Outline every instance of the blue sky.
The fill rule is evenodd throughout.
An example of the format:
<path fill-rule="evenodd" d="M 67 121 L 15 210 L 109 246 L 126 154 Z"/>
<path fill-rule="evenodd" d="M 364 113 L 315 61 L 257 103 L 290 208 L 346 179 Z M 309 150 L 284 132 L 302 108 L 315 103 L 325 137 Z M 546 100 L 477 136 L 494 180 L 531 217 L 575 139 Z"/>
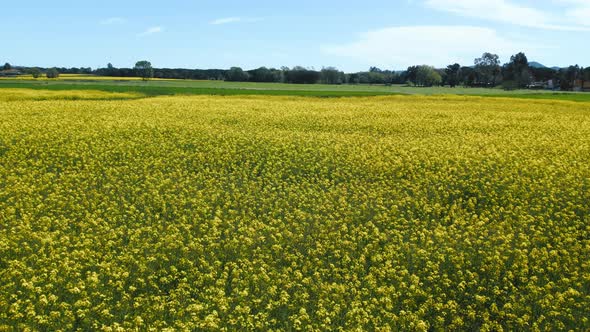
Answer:
<path fill-rule="evenodd" d="M 470 66 L 476 57 L 487 51 L 499 54 L 504 63 L 514 53 L 524 50 L 530 59 L 550 66 L 576 64 L 590 66 L 590 0 L 354 0 L 241 1 L 235 0 L 171 0 L 165 1 L 107 0 L 95 1 L 51 0 L 12 0 L 3 3 L 0 29 L 3 33 L 0 61 L 24 66 L 104 67 L 109 61 L 117 67 L 131 67 L 137 60 L 148 59 L 155 67 L 226 68 L 238 66 L 248 69 L 264 66 L 274 67 L 302 65 L 312 67 L 335 66 L 346 71 L 365 70 L 372 66 L 388 69 L 403 69 L 412 64 L 427 64 L 442 66 L 455 62 Z"/>

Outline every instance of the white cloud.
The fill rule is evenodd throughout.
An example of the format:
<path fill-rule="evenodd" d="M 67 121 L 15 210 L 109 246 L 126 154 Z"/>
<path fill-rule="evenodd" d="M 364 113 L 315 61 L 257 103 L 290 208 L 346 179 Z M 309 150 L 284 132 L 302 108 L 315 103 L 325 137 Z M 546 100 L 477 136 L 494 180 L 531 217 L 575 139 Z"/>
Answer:
<path fill-rule="evenodd" d="M 590 26 L 590 1 L 586 0 L 559 0 L 557 1 L 563 5 L 567 5 L 568 7 L 566 11 L 566 17 L 570 20 L 580 25 Z"/>
<path fill-rule="evenodd" d="M 579 22 L 573 22 L 557 15 L 534 8 L 520 5 L 507 0 L 426 0 L 425 5 L 433 9 L 453 13 L 461 16 L 487 20 L 533 28 L 564 31 L 590 31 L 587 27 L 580 26 Z M 560 2 L 579 3 L 584 3 L 583 1 L 575 0 L 563 0 Z"/>
<path fill-rule="evenodd" d="M 145 36 L 154 34 L 162 32 L 164 30 L 163 27 L 157 26 L 155 27 L 153 27 L 149 28 L 145 31 L 139 34 L 139 36 Z"/>
<path fill-rule="evenodd" d="M 229 17 L 227 18 L 223 18 L 217 19 L 211 22 L 210 23 L 210 24 L 215 25 L 219 25 L 232 23 L 236 23 L 241 21 L 241 18 L 237 17 Z"/>
<path fill-rule="evenodd" d="M 472 26 L 409 26 L 405 27 L 392 27 L 372 31 L 362 34 L 359 40 L 347 44 L 326 46 L 322 47 L 322 53 L 333 56 L 351 57 L 369 65 L 376 65 L 400 69 L 411 65 L 428 64 L 442 67 L 451 63 L 472 64 L 474 59 L 486 51 L 494 52 L 505 58 L 519 51 L 528 51 L 536 49 L 523 43 L 510 40 L 498 35 L 496 31 L 492 29 Z"/>
<path fill-rule="evenodd" d="M 590 6 L 586 7 L 583 7 L 572 10 L 567 11 L 568 16 L 577 22 L 578 24 L 590 26 Z"/>
<path fill-rule="evenodd" d="M 101 21 L 100 24 L 105 25 L 121 24 L 126 22 L 126 19 L 119 17 L 110 17 L 112 18 L 108 18 Z"/>
<path fill-rule="evenodd" d="M 247 23 L 251 23 L 261 21 L 261 19 L 257 18 L 252 18 L 232 17 L 227 17 L 225 18 L 221 18 L 211 21 L 210 24 L 215 25 L 219 25 L 235 23 L 242 22 Z"/>

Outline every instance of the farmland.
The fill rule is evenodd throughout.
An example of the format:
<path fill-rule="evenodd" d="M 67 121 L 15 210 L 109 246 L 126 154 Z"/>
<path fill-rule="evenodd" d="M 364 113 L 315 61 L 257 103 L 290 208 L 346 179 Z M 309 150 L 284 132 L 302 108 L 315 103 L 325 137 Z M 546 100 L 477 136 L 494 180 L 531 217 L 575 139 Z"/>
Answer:
<path fill-rule="evenodd" d="M 0 83 L 0 101 L 0 329 L 35 330 L 415 330 L 590 330 L 590 103 L 549 94 L 541 96 L 456 96 L 396 95 L 336 98 L 246 95 L 167 95 L 143 93 L 126 85 L 74 82 L 49 83 L 46 88 L 36 87 L 39 83 Z M 158 88 L 183 88 L 149 82 Z"/>
<path fill-rule="evenodd" d="M 119 78 L 84 75 L 70 75 L 64 74 L 58 79 L 40 79 L 34 80 L 30 77 L 25 75 L 18 78 L 0 78 L 0 88 L 24 88 L 28 89 L 65 91 L 72 90 L 95 90 L 124 93 L 134 92 L 150 96 L 167 95 L 269 95 L 290 96 L 337 97 L 395 95 L 466 95 L 489 97 L 501 97 L 535 99 L 566 100 L 590 102 L 590 93 L 557 92 L 544 90 L 522 90 L 506 91 L 500 88 L 482 88 L 416 87 L 405 85 L 353 85 L 299 84 L 236 82 L 185 80 L 155 79 L 146 82 L 136 77 L 125 77 Z"/>

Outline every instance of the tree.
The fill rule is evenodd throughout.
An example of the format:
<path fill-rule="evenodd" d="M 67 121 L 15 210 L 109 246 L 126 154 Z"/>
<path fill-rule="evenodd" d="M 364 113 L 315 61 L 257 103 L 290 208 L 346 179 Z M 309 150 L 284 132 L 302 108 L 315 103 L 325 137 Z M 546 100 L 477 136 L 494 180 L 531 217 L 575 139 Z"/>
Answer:
<path fill-rule="evenodd" d="M 370 84 L 382 84 L 386 83 L 386 78 L 382 71 L 378 70 L 380 71 L 371 71 L 367 73 L 367 78 Z"/>
<path fill-rule="evenodd" d="M 41 75 L 41 70 L 39 68 L 35 67 L 30 70 L 32 77 L 36 79 L 40 77 Z"/>
<path fill-rule="evenodd" d="M 144 61 L 138 61 L 135 65 L 134 69 L 136 73 L 136 75 L 140 77 L 145 81 L 146 81 L 154 77 L 154 71 L 152 66 L 150 62 L 148 61 L 142 60 Z"/>
<path fill-rule="evenodd" d="M 580 67 L 580 74 L 578 75 L 581 83 L 580 86 L 580 88 L 583 92 L 584 90 L 584 85 L 586 82 L 586 77 L 585 72 L 587 70 L 583 68 L 585 67 Z"/>
<path fill-rule="evenodd" d="M 521 53 L 511 56 L 509 63 L 505 65 L 504 70 L 504 79 L 508 81 L 512 81 L 515 83 L 513 85 L 520 88 L 526 88 L 530 84 L 532 80 L 532 75 L 528 63 L 528 59 L 524 53 L 520 52 Z"/>
<path fill-rule="evenodd" d="M 565 91 L 569 90 L 573 90 L 575 86 L 575 81 L 581 78 L 583 72 L 578 65 L 573 66 L 569 66 L 568 68 L 560 70 L 559 77 L 560 75 L 560 88 Z"/>
<path fill-rule="evenodd" d="M 461 80 L 461 68 L 460 64 L 456 63 L 455 64 L 447 66 L 446 70 L 445 68 L 446 80 L 447 84 L 452 88 L 456 87 L 460 82 Z"/>
<path fill-rule="evenodd" d="M 477 77 L 477 76 L 476 72 L 474 68 L 469 66 L 462 66 L 460 72 L 461 79 L 460 77 L 460 79 L 462 83 L 466 86 L 472 87 L 476 85 Z"/>
<path fill-rule="evenodd" d="M 359 84 L 360 82 L 360 78 L 358 73 L 353 73 L 348 75 L 347 82 L 350 84 Z"/>
<path fill-rule="evenodd" d="M 475 70 L 478 77 L 478 82 L 486 86 L 490 86 L 495 87 L 497 84 L 498 77 L 501 72 L 500 61 L 498 55 L 486 52 L 482 56 L 481 58 L 477 58 L 474 60 L 475 66 Z"/>
<path fill-rule="evenodd" d="M 582 70 L 582 81 L 583 79 L 582 89 L 584 89 L 584 83 L 590 81 L 590 67 L 586 67 L 586 68 Z"/>
<path fill-rule="evenodd" d="M 284 73 L 282 70 L 278 69 L 271 68 L 271 71 L 273 75 L 273 82 L 275 82 L 280 83 L 284 81 Z"/>
<path fill-rule="evenodd" d="M 550 80 L 554 78 L 556 74 L 556 70 L 555 70 L 551 68 L 541 68 L 529 67 L 530 73 L 531 71 L 532 76 L 535 81 L 540 81 L 545 82 Z"/>
<path fill-rule="evenodd" d="M 419 67 L 420 66 L 411 66 L 407 68 L 406 73 L 406 80 L 407 82 L 412 84 L 417 85 L 417 74 Z"/>
<path fill-rule="evenodd" d="M 406 82 L 403 79 L 401 74 L 394 71 L 388 70 L 386 70 L 382 72 L 382 74 L 384 79 L 384 83 L 389 85 L 394 84 L 398 84 Z"/>
<path fill-rule="evenodd" d="M 11 63 L 5 63 L 3 67 L 3 70 L 11 70 L 12 68 L 13 67 L 9 64 Z"/>
<path fill-rule="evenodd" d="M 334 67 L 326 67 L 321 70 L 320 75 L 320 79 L 322 83 L 327 84 L 342 84 L 344 79 L 344 73 L 340 71 Z"/>
<path fill-rule="evenodd" d="M 430 87 L 436 85 L 440 85 L 442 82 L 442 78 L 440 74 L 436 71 L 434 67 L 425 65 L 419 66 L 418 67 L 416 75 L 416 84 L 422 86 L 426 87 Z"/>
<path fill-rule="evenodd" d="M 318 82 L 320 78 L 320 73 L 312 69 L 308 69 L 300 66 L 296 66 L 291 69 L 284 72 L 285 81 L 288 83 L 303 84 L 314 84 Z"/>
<path fill-rule="evenodd" d="M 52 68 L 48 70 L 47 69 L 46 76 L 49 79 L 54 79 L 59 77 L 59 72 L 56 68 Z"/>
<path fill-rule="evenodd" d="M 250 71 L 248 71 L 250 78 L 249 80 L 255 82 L 275 82 L 277 78 L 273 71 L 277 71 L 274 69 L 269 69 L 265 67 L 261 67 Z"/>
<path fill-rule="evenodd" d="M 242 68 L 238 67 L 231 67 L 229 71 L 227 73 L 225 79 L 227 81 L 239 82 L 242 81 L 248 81 L 249 77 L 249 74 L 243 71 Z"/>
<path fill-rule="evenodd" d="M 108 63 L 106 73 L 107 71 L 107 76 L 115 76 L 116 72 L 116 68 L 110 63 Z"/>

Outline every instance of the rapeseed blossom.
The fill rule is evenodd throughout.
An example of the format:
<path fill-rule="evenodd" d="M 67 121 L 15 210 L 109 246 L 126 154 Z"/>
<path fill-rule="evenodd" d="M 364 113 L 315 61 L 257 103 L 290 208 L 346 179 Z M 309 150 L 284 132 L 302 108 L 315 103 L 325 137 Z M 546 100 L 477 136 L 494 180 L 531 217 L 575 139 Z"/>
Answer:
<path fill-rule="evenodd" d="M 35 100 L 21 95 L 0 100 L 0 329 L 33 330 L 310 330 L 590 330 L 590 105 L 585 103 L 451 96 L 344 98 L 178 96 L 125 100 Z"/>

